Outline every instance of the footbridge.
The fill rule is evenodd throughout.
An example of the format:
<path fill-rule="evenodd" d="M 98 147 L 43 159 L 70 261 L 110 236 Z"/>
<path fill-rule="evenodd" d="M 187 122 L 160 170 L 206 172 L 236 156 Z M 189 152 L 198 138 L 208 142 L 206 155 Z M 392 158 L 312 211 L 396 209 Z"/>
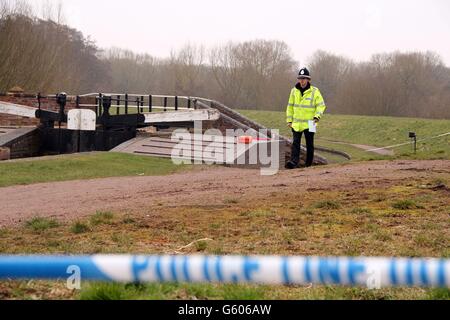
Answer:
<path fill-rule="evenodd" d="M 206 147 L 208 142 L 224 153 L 232 146 L 235 151 L 234 155 L 236 162 L 238 157 L 247 154 L 249 150 L 277 140 L 283 165 L 290 155 L 290 139 L 279 135 L 262 125 L 246 117 L 218 101 L 201 97 L 118 93 L 92 93 L 70 97 L 64 93 L 55 95 L 43 96 L 39 94 L 34 97 L 34 103 L 26 105 L 22 103 L 0 101 L 0 114 L 6 114 L 37 119 L 38 125 L 31 132 L 35 134 L 35 141 L 39 141 L 39 154 L 54 154 L 96 151 L 113 151 L 160 157 L 171 157 L 175 144 L 172 133 L 179 128 L 193 133 L 192 147 Z M 15 139 L 0 139 L 0 147 L 14 149 L 14 143 L 20 140 L 20 135 L 9 131 L 7 136 Z M 327 164 L 327 159 L 318 153 L 313 161 L 315 165 Z M 54 101 L 56 107 L 51 110 L 42 105 L 43 99 Z M 251 142 L 243 142 L 238 139 L 244 135 L 253 137 Z M 239 152 L 235 145 L 243 143 L 247 146 Z M 196 131 L 196 123 L 202 123 L 201 132 Z M 213 129 L 216 134 L 203 134 Z M 30 137 L 30 129 L 25 132 Z M 205 162 L 213 160 L 206 157 Z M 216 162 L 225 164 L 225 160 Z M 192 155 L 192 160 L 199 160 Z M 217 148 L 217 143 L 222 145 Z M 13 158 L 14 152 L 10 152 Z"/>

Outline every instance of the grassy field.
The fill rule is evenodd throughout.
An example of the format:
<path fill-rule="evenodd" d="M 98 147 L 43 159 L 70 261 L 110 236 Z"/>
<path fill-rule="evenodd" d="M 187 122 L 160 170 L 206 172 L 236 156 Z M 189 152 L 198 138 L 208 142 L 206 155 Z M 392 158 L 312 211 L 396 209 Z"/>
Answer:
<path fill-rule="evenodd" d="M 93 153 L 77 155 L 67 155 L 38 159 L 27 159 L 18 161 L 0 162 L 0 187 L 15 185 L 23 185 L 43 182 L 75 180 L 122 176 L 132 176 L 161 175 L 170 174 L 187 168 L 187 166 L 180 166 L 174 165 L 170 159 L 155 158 L 119 153 L 106 153 Z"/>
<path fill-rule="evenodd" d="M 170 254 L 194 240 L 208 238 L 212 240 L 199 242 L 182 252 L 188 254 L 263 254 L 296 255 L 393 256 L 405 256 L 450 257 L 450 232 L 448 214 L 450 210 L 446 190 L 431 187 L 446 182 L 416 178 L 404 183 L 400 181 L 388 188 L 384 187 L 360 188 L 353 191 L 311 190 L 302 194 L 302 202 L 290 202 L 291 194 L 275 193 L 269 198 L 257 203 L 250 203 L 238 195 L 225 199 L 222 206 L 197 206 L 165 207 L 155 204 L 138 214 L 129 212 L 93 212 L 90 217 L 68 223 L 42 218 L 35 218 L 16 226 L 0 229 L 0 253 L 5 254 L 88 254 L 105 253 Z M 276 286 L 157 284 L 149 285 L 82 283 L 82 291 L 72 291 L 65 288 L 65 282 L 31 281 L 2 281 L 0 285 L 0 299 L 224 299 L 450 299 L 450 290 L 436 289 L 405 288 L 373 290 L 332 286 Z"/>
<path fill-rule="evenodd" d="M 106 253 L 169 254 L 198 239 L 208 238 L 213 240 L 199 242 L 182 252 L 188 254 L 248 254 L 360 256 L 450 257 L 450 236 L 448 190 L 432 186 L 450 184 L 450 177 L 442 175 L 433 177 L 399 181 L 389 187 L 373 186 L 345 191 L 311 189 L 301 195 L 301 201 L 292 203 L 293 194 L 273 193 L 270 198 L 252 204 L 239 195 L 230 196 L 220 205 L 184 206 L 172 207 L 154 203 L 138 214 L 129 211 L 113 212 L 93 212 L 90 217 L 68 222 L 36 217 L 15 226 L 0 228 L 0 254 L 87 254 Z M 450 299 L 450 291 L 446 289 L 403 288 L 374 290 L 333 286 L 281 286 L 154 284 L 150 285 L 83 283 L 81 292 L 66 289 L 64 281 L 0 281 L 0 299 L 426 299 Z M 0 163 L 0 187 L 40 182 L 120 176 L 160 175 L 173 173 L 184 168 L 172 164 L 170 160 L 112 153 L 87 154 Z M 326 115 L 321 123 L 317 140 L 322 145 L 348 152 L 357 160 L 383 158 L 349 146 L 332 143 L 328 140 L 381 146 L 405 142 L 409 131 L 416 131 L 420 138 L 450 131 L 450 121 L 393 118 Z M 449 136 L 419 144 L 419 153 L 414 157 L 409 146 L 396 150 L 396 157 L 433 159 L 450 157 Z M 284 113 L 243 111 L 247 115 L 271 128 L 280 128 L 283 134 L 290 135 L 284 123 Z"/>
<path fill-rule="evenodd" d="M 395 153 L 394 157 L 376 155 L 351 146 L 334 143 L 331 141 L 338 141 L 353 144 L 361 144 L 382 147 L 399 144 L 410 141 L 407 134 L 411 131 L 416 132 L 418 139 L 428 138 L 445 133 L 450 132 L 450 120 L 443 120 L 385 117 L 378 117 L 343 115 L 334 115 L 326 114 L 320 122 L 316 139 L 317 145 L 346 152 L 351 155 L 353 160 L 364 160 L 398 158 L 439 159 L 450 159 L 450 135 L 435 139 L 426 140 L 418 143 L 418 152 L 414 156 L 412 146 L 408 145 L 393 149 Z M 238 110 L 243 114 L 272 129 L 280 129 L 280 133 L 290 137 L 291 134 L 285 123 L 285 112 Z"/>

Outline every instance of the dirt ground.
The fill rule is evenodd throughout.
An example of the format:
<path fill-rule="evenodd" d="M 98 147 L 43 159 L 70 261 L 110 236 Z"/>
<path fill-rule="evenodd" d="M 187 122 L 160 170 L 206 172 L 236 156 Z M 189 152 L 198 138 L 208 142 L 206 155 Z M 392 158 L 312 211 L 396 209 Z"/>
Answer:
<path fill-rule="evenodd" d="M 182 206 L 221 206 L 226 199 L 235 198 L 249 202 L 270 198 L 274 193 L 297 194 L 307 191 L 323 190 L 346 191 L 368 187 L 386 187 L 415 179 L 450 179 L 450 160 L 400 160 L 398 161 L 379 161 L 319 167 L 289 171 L 280 171 L 276 176 L 261 176 L 259 170 L 222 167 L 213 167 L 201 166 L 185 172 L 168 176 L 136 177 L 127 177 L 48 183 L 0 188 L 0 226 L 12 226 L 28 220 L 33 217 L 52 217 L 61 220 L 72 220 L 91 215 L 98 211 L 124 211 L 138 213 L 144 209 L 156 206 L 160 209 Z"/>

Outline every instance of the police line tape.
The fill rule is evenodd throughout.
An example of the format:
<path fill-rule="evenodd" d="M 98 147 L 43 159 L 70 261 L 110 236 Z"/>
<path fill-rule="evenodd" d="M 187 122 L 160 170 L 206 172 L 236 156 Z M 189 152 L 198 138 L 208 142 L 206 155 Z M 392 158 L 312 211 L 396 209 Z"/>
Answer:
<path fill-rule="evenodd" d="M 418 258 L 307 257 L 253 256 L 148 256 L 116 255 L 96 255 L 92 256 L 0 256 L 0 279 L 65 279 L 77 272 L 81 280 L 110 281 L 131 283 L 132 282 L 175 282 L 202 283 L 206 282 L 221 283 L 291 284 L 304 285 L 314 284 L 364 286 L 375 288 L 397 286 L 450 287 L 450 259 Z"/>
<path fill-rule="evenodd" d="M 402 146 L 409 145 L 414 143 L 414 141 L 410 141 L 404 143 L 392 145 L 384 147 L 376 148 L 365 150 L 367 152 L 372 152 L 387 149 L 396 148 Z M 420 142 L 438 138 L 450 135 L 450 131 L 446 133 L 440 134 L 432 137 L 424 138 L 416 140 L 416 142 Z"/>

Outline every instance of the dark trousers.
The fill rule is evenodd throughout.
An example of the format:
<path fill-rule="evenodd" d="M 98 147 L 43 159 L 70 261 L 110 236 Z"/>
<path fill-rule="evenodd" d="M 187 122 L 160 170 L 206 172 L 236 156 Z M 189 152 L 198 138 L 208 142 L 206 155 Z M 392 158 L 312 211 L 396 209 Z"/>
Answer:
<path fill-rule="evenodd" d="M 306 163 L 306 167 L 312 166 L 314 157 L 314 137 L 315 133 L 310 133 L 308 129 L 302 132 L 297 132 L 293 130 L 293 141 L 291 155 L 291 161 L 295 166 L 299 166 L 300 161 L 301 140 L 303 132 L 305 135 L 307 151 Z"/>

